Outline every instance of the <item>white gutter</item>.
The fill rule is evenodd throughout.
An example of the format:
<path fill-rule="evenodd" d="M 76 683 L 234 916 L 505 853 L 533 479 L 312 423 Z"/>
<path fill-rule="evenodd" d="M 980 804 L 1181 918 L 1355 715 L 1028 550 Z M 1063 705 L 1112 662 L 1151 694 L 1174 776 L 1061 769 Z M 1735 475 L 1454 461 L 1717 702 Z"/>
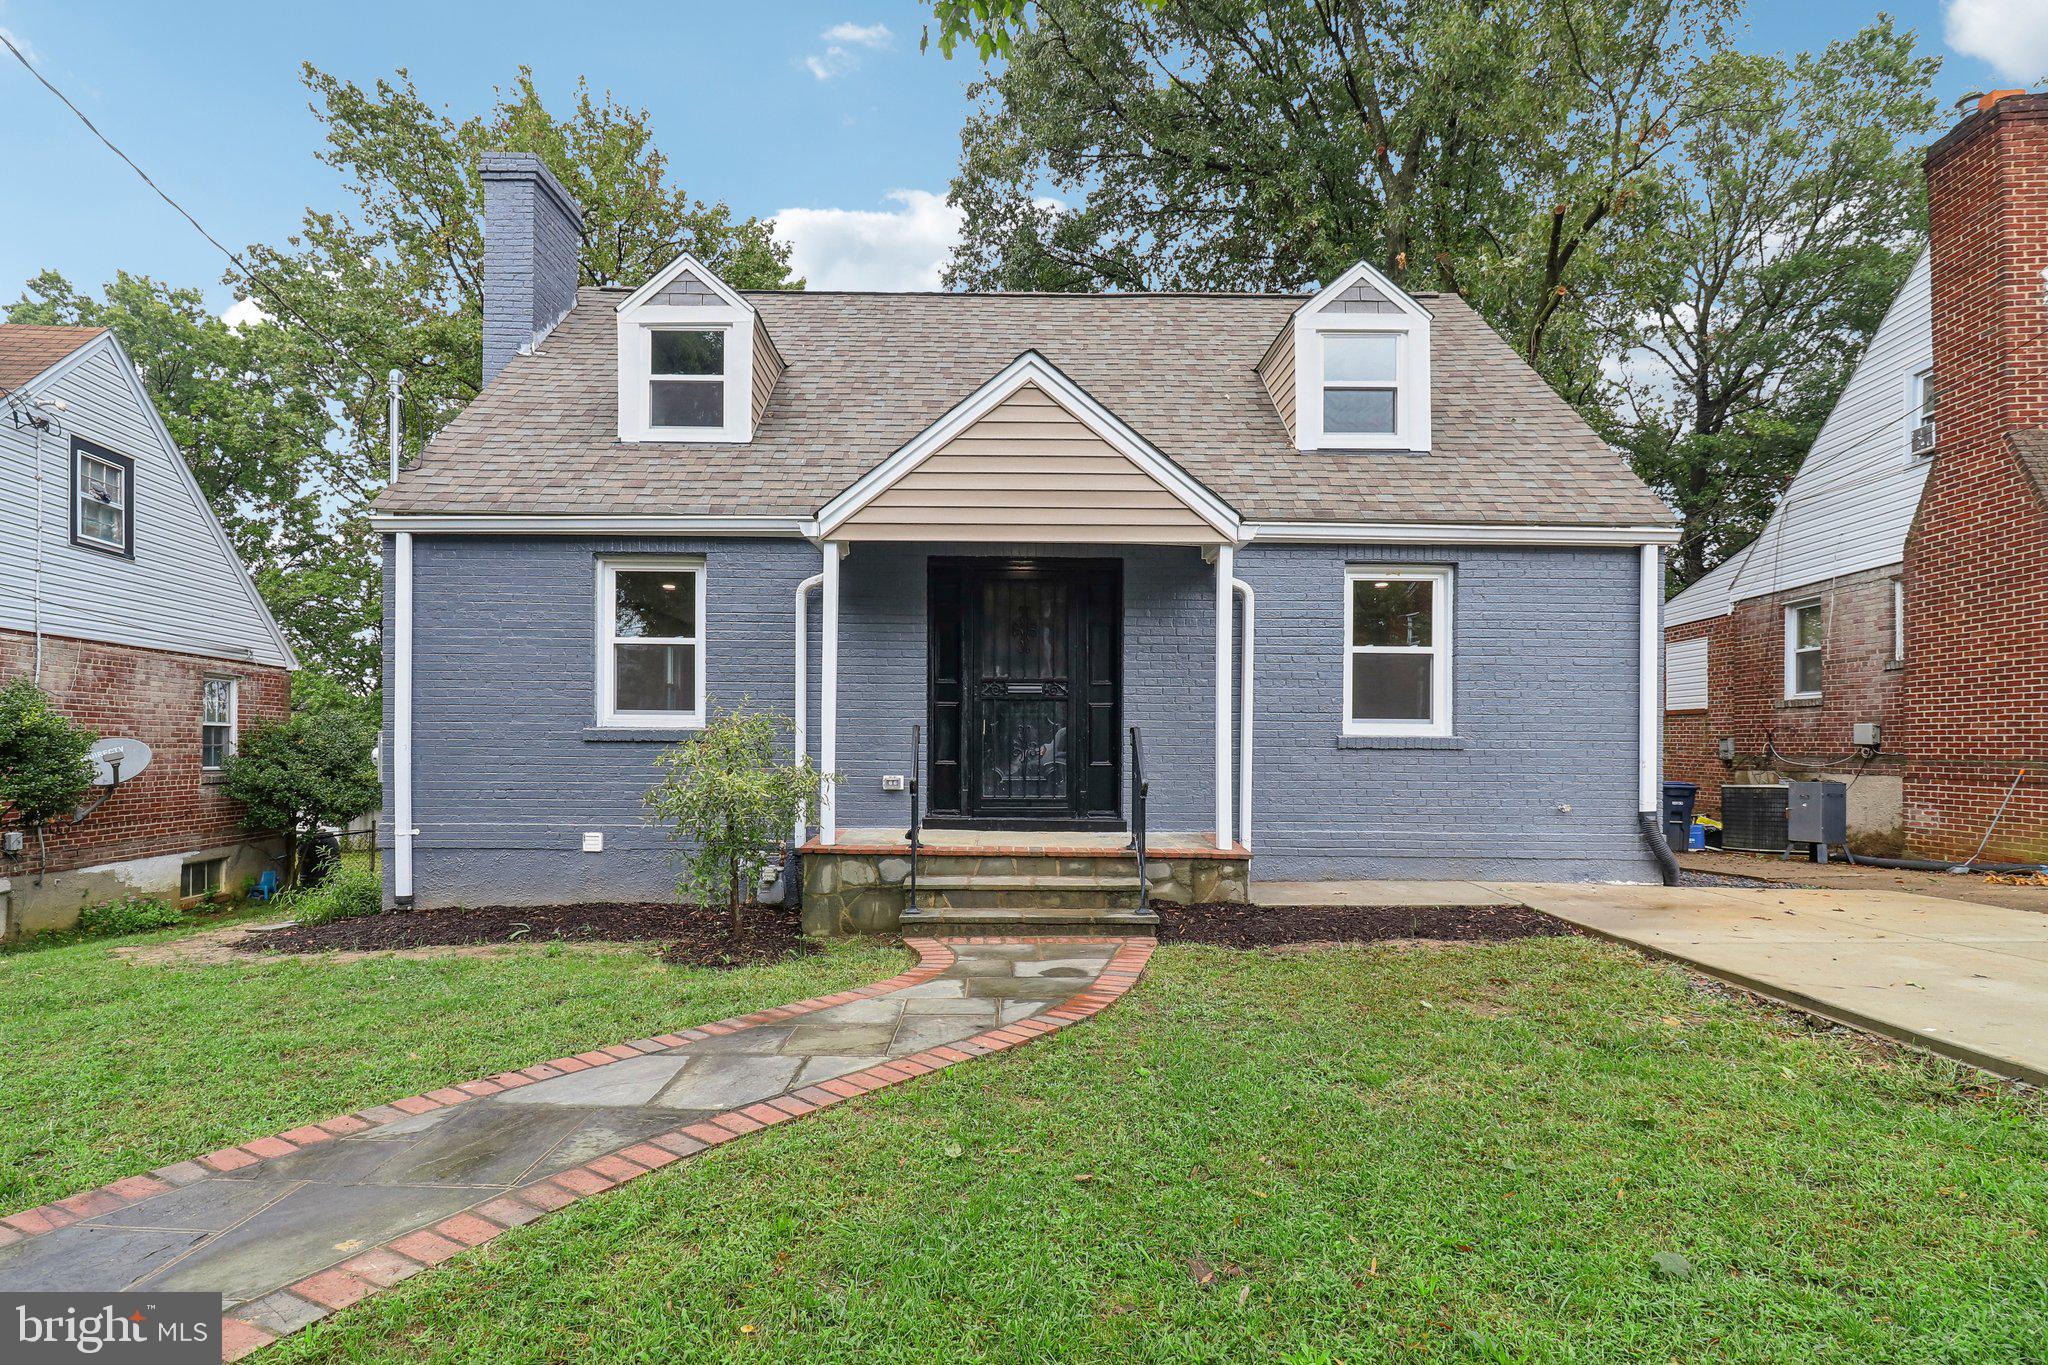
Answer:
<path fill-rule="evenodd" d="M 808 754 L 808 644 L 806 595 L 823 584 L 824 576 L 820 573 L 807 578 L 798 584 L 794 593 L 794 667 L 793 744 L 795 761 L 801 764 Z M 793 848 L 801 845 L 805 840 L 807 825 L 807 811 L 800 803 L 795 826 Z"/>
<path fill-rule="evenodd" d="M 1238 840 L 1249 849 L 1252 845 L 1255 646 L 1255 593 L 1249 584 L 1240 579 L 1232 579 L 1232 586 L 1243 600 L 1243 655 L 1241 669 L 1239 774 L 1238 819 Z"/>
<path fill-rule="evenodd" d="M 815 537 L 818 523 L 810 516 L 768 516 L 483 514 L 465 515 L 385 513 L 370 516 L 371 529 L 385 533 L 412 532 L 442 534 L 517 535 L 558 535 L 629 534 Z"/>
<path fill-rule="evenodd" d="M 1676 545 L 1681 533 L 1676 526 L 1607 527 L 1445 523 L 1246 522 L 1242 529 L 1243 539 L 1267 543 L 1322 543 L 1345 542 L 1411 544 L 1454 544 L 1544 546 L 1605 546 Z"/>
<path fill-rule="evenodd" d="M 1235 797 L 1231 781 L 1232 756 L 1232 643 L 1234 546 L 1226 544 L 1217 547 L 1215 562 L 1215 763 L 1215 844 L 1219 850 L 1228 850 L 1233 846 L 1232 820 Z"/>
<path fill-rule="evenodd" d="M 1662 567 L 1659 547 L 1646 544 L 1641 548 L 1639 592 L 1639 811 L 1653 813 L 1660 812 L 1661 700 L 1659 692 L 1661 632 L 1660 620 Z"/>
<path fill-rule="evenodd" d="M 393 731 L 392 754 L 394 850 L 393 890 L 396 901 L 408 903 L 414 894 L 413 860 L 415 829 L 413 825 L 413 546 L 411 533 L 400 532 L 394 539 Z"/>

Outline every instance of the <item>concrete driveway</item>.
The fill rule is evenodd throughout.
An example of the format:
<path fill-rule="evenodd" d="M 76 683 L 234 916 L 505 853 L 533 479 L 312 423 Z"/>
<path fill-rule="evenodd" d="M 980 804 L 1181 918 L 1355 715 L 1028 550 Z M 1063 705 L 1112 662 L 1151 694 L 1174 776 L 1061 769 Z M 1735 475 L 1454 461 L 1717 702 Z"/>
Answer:
<path fill-rule="evenodd" d="M 1264 904 L 1520 904 L 1550 913 L 1585 930 L 1691 966 L 1745 989 L 2014 1078 L 2048 1087 L 2048 914 L 1951 898 L 1865 888 L 1762 888 L 1514 883 L 1479 881 L 1373 883 L 1255 883 L 1257 898 Z"/>

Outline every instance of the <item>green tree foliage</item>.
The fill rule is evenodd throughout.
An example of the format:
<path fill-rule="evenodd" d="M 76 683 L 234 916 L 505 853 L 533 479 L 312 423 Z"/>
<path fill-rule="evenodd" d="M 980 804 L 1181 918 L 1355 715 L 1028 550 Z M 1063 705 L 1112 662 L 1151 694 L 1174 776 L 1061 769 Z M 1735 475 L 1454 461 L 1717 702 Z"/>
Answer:
<path fill-rule="evenodd" d="M 57 713 L 49 697 L 31 679 L 21 676 L 0 690 L 0 818 L 34 827 L 73 810 L 81 793 L 91 784 L 92 769 L 86 755 L 98 736 Z"/>
<path fill-rule="evenodd" d="M 321 826 L 340 826 L 377 808 L 382 797 L 374 757 L 375 729 L 366 719 L 344 708 L 299 712 L 284 722 L 262 726 L 242 737 L 238 750 L 223 767 L 225 794 L 244 805 L 243 825 L 253 832 L 281 831 L 286 837 L 285 879 L 288 887 L 296 882 L 301 845 Z"/>
<path fill-rule="evenodd" d="M 644 797 L 654 819 L 672 828 L 680 862 L 679 895 L 708 905 L 723 899 L 731 911 L 735 937 L 740 931 L 740 905 L 746 893 L 758 881 L 779 843 L 788 837 L 802 809 L 818 798 L 822 778 L 806 759 L 787 764 L 778 758 L 778 748 L 789 727 L 782 717 L 741 707 L 715 718 L 702 732 L 667 749 L 657 760 L 663 780 Z"/>
<path fill-rule="evenodd" d="M 1930 124 L 1933 69 L 1885 18 L 1816 57 L 1752 57 L 1730 44 L 1740 0 L 1314 0 L 1279 7 L 1242 0 L 1044 0 L 1026 9 L 1000 0 L 934 4 L 940 33 L 1008 54 L 977 86 L 951 196 L 967 222 L 947 278 L 971 288 L 1303 288 L 1368 259 L 1409 288 L 1457 291 L 1632 459 L 1687 520 L 1676 581 L 1689 580 L 1752 532 L 1808 444 L 1910 262 L 1920 208 L 1914 143 Z"/>
<path fill-rule="evenodd" d="M 298 231 L 281 244 L 246 249 L 255 278 L 231 274 L 227 281 L 261 309 L 262 321 L 233 329 L 208 315 L 197 293 L 122 274 L 95 300 L 52 272 L 33 280 L 9 319 L 110 326 L 134 355 L 171 430 L 303 661 L 361 695 L 374 689 L 381 617 L 376 538 L 367 527 L 368 504 L 387 479 L 387 372 L 398 368 L 405 380 L 405 447 L 413 453 L 481 388 L 482 200 L 478 160 L 487 149 L 537 152 L 585 208 L 580 271 L 585 284 L 635 283 L 687 248 L 740 288 L 802 287 L 788 271 L 789 250 L 767 223 L 691 197 L 672 181 L 645 112 L 594 95 L 580 82 L 569 110 L 550 111 L 525 68 L 485 113 L 457 119 L 426 99 L 403 70 L 367 89 L 307 65 L 304 76 L 325 141 L 319 157 L 343 176 L 348 209 L 307 208 Z"/>
<path fill-rule="evenodd" d="M 1677 151 L 1679 170 L 1658 185 L 1654 228 L 1640 235 L 1621 282 L 1633 311 L 1610 331 L 1612 350 L 1631 359 L 1613 385 L 1608 431 L 1647 480 L 1681 511 L 1686 533 L 1671 567 L 1674 588 L 1694 580 L 1752 537 L 1802 459 L 1919 252 L 1926 212 L 1918 142 L 1936 116 L 1930 86 L 1938 61 L 1914 57 L 1914 38 L 1884 19 L 1817 54 L 1791 58 L 1727 54 L 1711 67 L 1712 110 L 1687 127 Z"/>

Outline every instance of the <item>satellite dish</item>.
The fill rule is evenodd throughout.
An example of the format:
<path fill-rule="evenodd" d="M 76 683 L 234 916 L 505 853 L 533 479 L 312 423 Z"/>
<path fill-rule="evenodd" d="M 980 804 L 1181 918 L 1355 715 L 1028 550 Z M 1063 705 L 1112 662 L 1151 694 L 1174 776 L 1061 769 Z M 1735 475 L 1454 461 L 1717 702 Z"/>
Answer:
<path fill-rule="evenodd" d="M 109 738 L 96 741 L 89 750 L 87 757 L 93 768 L 92 786 L 107 787 L 132 780 L 147 768 L 153 756 L 150 746 L 136 738 Z"/>

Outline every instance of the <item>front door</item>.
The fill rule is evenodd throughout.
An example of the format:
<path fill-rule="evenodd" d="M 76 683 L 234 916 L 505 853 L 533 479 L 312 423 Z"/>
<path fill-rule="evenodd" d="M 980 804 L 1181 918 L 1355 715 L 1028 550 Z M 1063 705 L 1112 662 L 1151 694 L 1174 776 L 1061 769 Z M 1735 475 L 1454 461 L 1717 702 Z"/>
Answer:
<path fill-rule="evenodd" d="M 1112 823 L 1118 818 L 1121 565 L 1114 561 L 1060 560 L 934 559 L 930 567 L 930 697 L 931 767 L 926 779 L 931 815 L 939 819 L 1033 826 Z"/>

